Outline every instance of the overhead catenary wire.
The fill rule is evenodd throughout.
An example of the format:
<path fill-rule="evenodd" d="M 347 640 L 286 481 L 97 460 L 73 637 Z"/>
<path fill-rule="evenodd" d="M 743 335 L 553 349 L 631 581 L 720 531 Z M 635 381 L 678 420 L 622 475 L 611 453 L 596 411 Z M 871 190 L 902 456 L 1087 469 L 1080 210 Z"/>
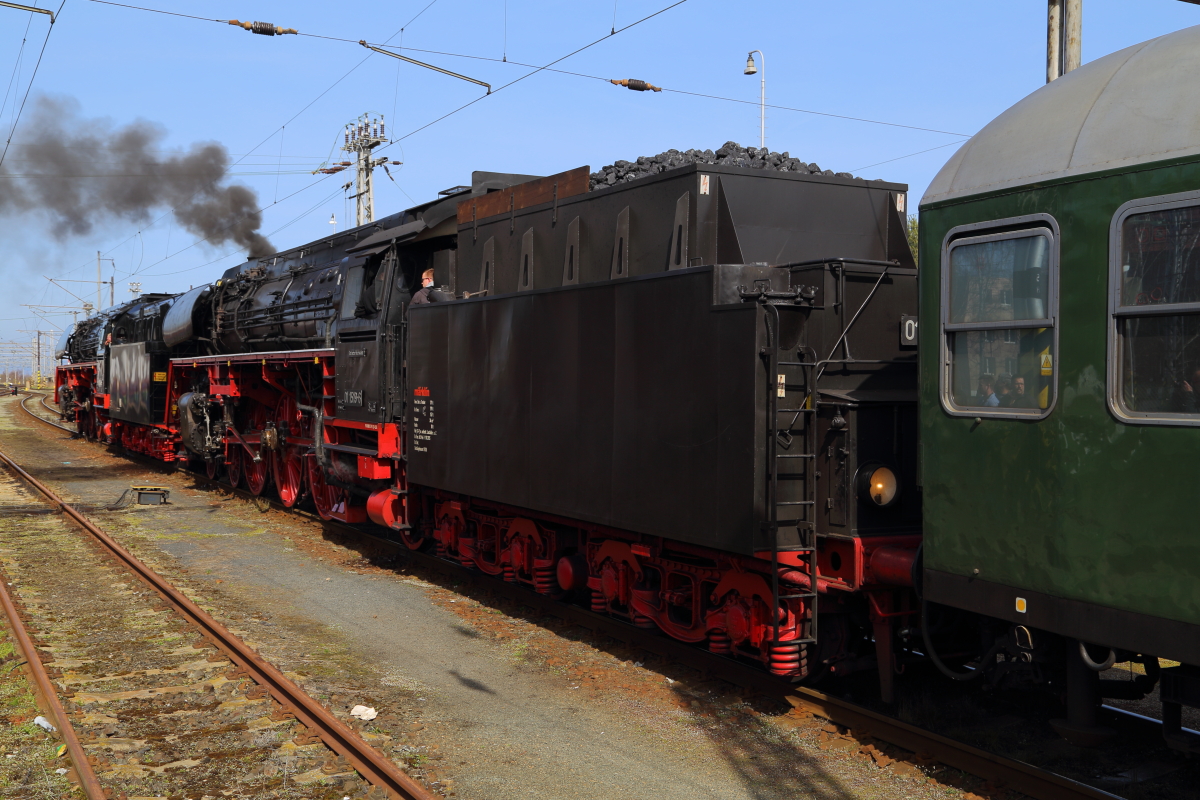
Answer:
<path fill-rule="evenodd" d="M 549 67 L 554 65 L 595 45 L 610 38 L 612 34 L 587 44 L 553 61 L 546 65 L 534 68 L 532 71 L 506 84 L 498 89 L 492 91 L 491 94 L 520 82 L 544 70 Z M 333 84 L 291 118 L 284 123 L 284 126 L 291 123 L 297 117 L 310 107 L 322 97 L 334 88 L 339 83 L 364 64 L 371 56 L 369 55 L 353 67 Z M 385 148 L 397 142 L 431 126 L 451 116 L 468 107 L 484 97 L 490 96 L 490 94 L 482 96 L 474 101 L 458 108 L 432 121 L 396 140 L 384 146 Z M 615 33 L 622 32 L 660 15 L 674 8 L 687 2 L 687 0 L 677 0 L 677 2 L 671 4 L 628 25 L 624 26 Z M 169 259 L 174 257 L 187 250 L 211 238 L 217 234 L 213 234 L 208 237 L 196 240 L 186 247 L 177 252 L 158 261 L 153 264 L 147 266 L 146 269 L 152 268 L 158 264 L 160 264 Z M 261 145 L 270 139 L 270 136 L 251 149 L 251 153 L 258 149 Z M 434 4 L 438 0 L 434 0 L 419 12 L 418 16 Z M 391 36 L 388 40 L 383 43 L 385 45 L 394 37 L 401 34 L 402 29 Z M 277 202 L 282 202 L 304 190 L 302 189 L 294 193 Z M 155 274 L 147 274 L 157 277 L 176 273 L 159 273 Z M 272 206 L 268 205 L 258 210 L 258 213 Z M 91 0 L 94 2 L 110 2 L 110 0 Z M 324 177 L 308 187 L 318 185 Z M 140 273 L 130 273 L 129 278 L 134 275 Z M 276 135 L 272 132 L 272 136 Z M 159 220 L 163 219 L 160 216 Z M 410 21 L 406 26 L 412 22 Z M 270 205 L 276 205 L 274 203 Z"/>
<path fill-rule="evenodd" d="M 192 248 L 221 234 L 242 217 L 236 217 L 235 221 L 208 236 L 196 240 L 182 249 L 151 264 L 146 266 L 146 269 L 150 269 Z M 331 176 L 327 175 L 273 203 L 258 208 L 253 213 L 260 213 L 272 207 L 319 185 Z M 145 273 L 145 277 L 159 277 L 176 273 Z M 131 272 L 128 277 L 144 273 L 136 272 Z"/>
<path fill-rule="evenodd" d="M 828 117 L 850 121 L 968 138 L 968 134 L 889 121 L 773 104 L 767 104 L 766 108 L 805 114 Z M 538 69 L 543 71 L 589 79 L 609 83 L 611 79 L 601 76 L 514 61 L 505 61 L 491 57 L 436 50 L 407 47 L 403 49 L 411 52 L 508 64 L 514 66 Z M 759 106 L 760 102 L 676 89 L 664 88 L 664 92 L 748 105 Z"/>
<path fill-rule="evenodd" d="M 73 174 L 51 173 L 5 173 L 0 175 L 0 179 L 49 179 L 64 178 L 69 179 L 92 178 L 139 178 L 156 177 L 151 173 L 81 173 Z M 273 170 L 234 172 L 225 173 L 226 176 L 271 176 L 283 174 L 292 175 L 312 175 L 313 169 L 300 169 L 298 170 Z M 120 244 L 125 243 L 138 234 L 136 232 Z"/>
<path fill-rule="evenodd" d="M 52 19 L 51 23 L 47 30 L 45 38 L 24 96 L 12 125 L 3 151 L 0 155 L 0 166 L 2 166 L 25 106 L 42 61 L 54 24 L 54 20 L 61 14 L 67 0 L 63 0 L 58 12 Z"/>
<path fill-rule="evenodd" d="M 580 47 L 503 85 L 491 91 L 486 95 L 476 98 L 397 138 L 393 142 L 402 141 L 474 105 L 486 97 L 490 97 L 532 76 L 549 69 L 554 65 L 609 39 L 614 35 L 630 29 L 688 2 L 688 0 L 677 0 L 677 1 L 615 31 Z"/>
<path fill-rule="evenodd" d="M 297 112 L 280 126 L 281 130 L 294 121 L 312 106 L 341 83 L 370 59 L 374 54 L 368 54 L 368 55 L 352 67 L 316 97 Z M 276 135 L 276 131 L 273 130 L 271 134 L 265 138 L 252 148 L 243 158 L 246 158 L 254 154 L 256 150 Z M 197 240 L 191 245 L 183 250 L 178 251 L 174 254 L 165 257 L 154 264 L 148 265 L 147 269 L 151 268 L 167 260 L 197 244 L 204 240 Z M 146 227 L 152 227 L 166 217 L 174 213 L 174 208 L 165 212 Z M 125 240 L 119 243 L 109 250 L 108 253 L 121 246 L 132 238 L 133 234 Z M 272 204 L 272 206 L 277 204 L 283 202 L 299 193 L 295 192 Z M 305 188 L 309 188 L 320 183 L 325 178 L 323 178 Z M 401 32 L 399 30 L 386 41 L 389 41 Z M 133 277 L 136 273 L 129 273 L 128 277 Z M 260 212 L 271 206 L 267 206 L 259 210 Z M 242 159 L 240 159 L 233 164 L 240 163 Z M 166 273 L 170 275 L 176 273 Z M 433 5 L 433 2 L 428 5 Z M 303 189 L 298 191 L 305 191 Z"/>
<path fill-rule="evenodd" d="M 285 127 L 292 122 L 337 86 L 371 58 L 371 53 L 361 60 L 317 96 L 281 125 L 279 130 Z M 112 2 L 112 0 L 88 0 L 94 2 L 148 12 L 165 14 L 171 16 L 176 16 L 206 21 L 223 22 L 222 20 L 218 20 L 201 17 L 195 17 L 191 15 L 181 14 L 177 12 L 170 12 L 144 7 L 127 4 Z M 252 155 L 264 144 L 276 135 L 277 130 L 273 129 L 271 134 L 254 146 L 250 151 L 233 163 L 234 167 L 244 159 Z M 151 222 L 146 228 L 150 228 L 157 224 L 167 217 L 174 213 L 175 209 L 171 208 Z M 135 232 L 108 250 L 106 254 L 122 246 L 138 234 Z M 162 261 L 174 256 L 168 256 L 155 264 L 162 263 Z M 397 34 L 393 34 L 387 41 L 389 41 L 396 36 L 399 32 L 398 30 Z M 127 277 L 133 277 L 136 273 L 131 272 Z M 76 270 L 87 266 L 86 264 L 76 268 Z M 434 0 L 428 5 L 432 5 L 438 0 Z M 193 244 L 197 244 L 202 240 L 198 240 Z M 283 202 L 286 198 L 276 202 Z M 329 38 L 327 37 L 317 37 L 320 38 Z M 411 21 L 406 24 L 411 24 Z M 310 185 L 316 185 L 316 183 Z"/>
<path fill-rule="evenodd" d="M 401 49 L 409 52 L 436 53 L 448 56 L 506 63 L 533 70 L 496 89 L 493 93 L 516 84 L 542 71 L 548 71 L 591 79 L 607 81 L 607 78 L 567 70 L 557 69 L 553 66 L 581 52 L 618 33 L 629 29 L 678 6 L 683 4 L 687 0 L 680 0 L 617 30 L 615 26 L 616 5 L 614 2 L 614 23 L 609 34 L 546 64 L 538 65 L 507 61 L 505 38 L 504 51 L 500 59 L 416 48 L 403 48 L 401 38 Z M 770 108 L 871 124 L 876 124 L 947 135 L 965 137 L 965 134 L 918 126 L 872 119 L 777 105 L 772 104 Z M 293 121 L 305 112 L 363 65 L 370 55 L 356 64 L 333 84 L 302 108 L 277 130 L 253 148 L 244 158 L 249 157 L 263 144 L 276 134 L 281 136 L 280 150 L 282 151 L 282 133 L 287 124 Z M 230 21 L 202 17 L 106 0 L 88 0 L 94 2 L 136 10 L 158 13 L 200 21 L 208 21 L 226 24 Z M 406 139 L 466 109 L 482 98 L 476 99 L 410 131 L 389 144 L 397 143 L 401 140 Z M 722 101 L 756 105 L 750 101 L 676 89 L 666 89 L 667 92 Z M 259 172 L 231 172 L 230 175 L 276 175 L 277 183 L 275 195 L 278 199 L 278 177 L 284 173 L 281 154 L 276 159 L 276 170 Z M 427 4 L 395 34 L 382 44 L 386 46 L 397 35 L 402 36 L 406 27 L 431 8 L 439 0 L 433 0 Z M 172 258 L 204 240 L 198 240 L 188 247 L 167 256 L 144 269 L 150 269 L 168 259 Z M 348 38 L 317 35 L 310 35 L 316 38 L 350 43 L 356 41 Z M 298 194 L 297 191 L 264 207 L 269 208 Z M 153 226 L 172 213 L 167 211 L 147 227 Z M 886 163 L 920 154 L 916 153 L 879 163 Z M 141 272 L 141 269 L 128 273 L 130 277 Z M 137 232 L 122 242 L 128 242 Z M 300 169 L 293 174 L 301 174 Z"/>
<path fill-rule="evenodd" d="M 962 133 L 854 116 L 772 104 L 766 104 L 767 108 L 865 123 L 882 125 L 926 132 L 965 137 L 971 135 Z M 609 80 L 598 76 L 563 70 L 551 69 L 550 65 L 541 66 L 506 60 L 506 42 L 507 6 L 505 5 L 505 27 L 504 54 L 501 59 L 442 51 L 405 47 L 401 44 L 397 49 L 410 51 L 511 64 L 541 71 L 548 71 L 599 80 Z M 617 5 L 614 1 L 613 24 L 609 34 L 549 64 L 554 64 L 602 41 L 687 1 L 680 1 L 620 29 L 615 28 Z M 111 0 L 88 0 L 93 2 L 204 21 L 226 23 L 230 21 L 214 19 L 115 2 Z M 684 90 L 665 88 L 665 92 L 758 106 L 759 102 Z M 363 44 L 363 40 L 322 35 L 301 33 L 300 35 L 348 43 Z M 394 35 L 388 41 L 398 35 L 402 36 L 407 27 L 439 0 L 432 0 Z M 386 41 L 382 45 L 364 44 L 370 48 L 386 46 Z"/>
<path fill-rule="evenodd" d="M 8 99 L 12 91 L 13 87 L 17 82 L 19 71 L 23 56 L 23 52 L 28 40 L 28 32 L 32 25 L 33 15 L 30 14 L 17 56 L 3 102 L 0 105 L 0 115 L 2 115 L 4 110 L 8 107 Z M 14 119 L 15 117 L 15 102 L 14 104 Z"/>
<path fill-rule="evenodd" d="M 241 248 L 235 248 L 222 255 L 205 263 L 196 265 L 172 272 L 162 273 L 152 273 L 144 274 L 143 277 L 165 277 L 183 274 L 212 265 L 239 254 Z M 288 222 L 266 234 L 268 236 L 272 236 L 287 228 L 329 201 L 341 191 L 340 187 L 324 197 L 317 203 L 294 217 Z M 161 263 L 166 260 L 165 258 L 155 263 Z"/>
<path fill-rule="evenodd" d="M 874 167 L 913 157 L 944 148 L 962 143 L 962 139 L 950 142 L 930 148 L 865 166 L 853 169 L 852 172 L 857 172 Z M 970 138 L 963 134 L 963 138 Z"/>

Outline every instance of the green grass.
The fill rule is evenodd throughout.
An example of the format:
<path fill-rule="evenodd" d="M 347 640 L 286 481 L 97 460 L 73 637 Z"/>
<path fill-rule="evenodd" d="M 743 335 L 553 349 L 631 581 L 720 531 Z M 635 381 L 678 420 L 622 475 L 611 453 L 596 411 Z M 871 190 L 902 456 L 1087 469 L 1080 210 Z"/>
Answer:
<path fill-rule="evenodd" d="M 56 774 L 55 769 L 71 767 L 69 759 L 55 757 L 60 740 L 33 724 L 32 720 L 41 713 L 36 704 L 31 685 L 23 668 L 17 665 L 23 660 L 16 651 L 6 628 L 0 625 L 0 795 L 34 798 L 61 798 L 67 792 L 81 796 L 64 777 Z"/>

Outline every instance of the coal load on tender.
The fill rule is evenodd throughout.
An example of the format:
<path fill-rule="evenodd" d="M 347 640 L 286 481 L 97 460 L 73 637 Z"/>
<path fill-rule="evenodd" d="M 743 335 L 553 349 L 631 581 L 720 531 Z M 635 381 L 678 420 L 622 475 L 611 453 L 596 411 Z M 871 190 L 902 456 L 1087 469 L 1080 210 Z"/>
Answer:
<path fill-rule="evenodd" d="M 691 149 L 684 151 L 672 149 L 654 156 L 640 156 L 634 162 L 619 160 L 589 175 L 589 187 L 591 191 L 653 175 L 690 164 L 696 163 L 770 170 L 803 174 L 818 174 L 832 177 L 853 178 L 851 173 L 822 170 L 816 163 L 806 163 L 799 159 L 790 157 L 789 153 L 770 152 L 765 148 L 744 147 L 729 140 L 716 151 Z"/>

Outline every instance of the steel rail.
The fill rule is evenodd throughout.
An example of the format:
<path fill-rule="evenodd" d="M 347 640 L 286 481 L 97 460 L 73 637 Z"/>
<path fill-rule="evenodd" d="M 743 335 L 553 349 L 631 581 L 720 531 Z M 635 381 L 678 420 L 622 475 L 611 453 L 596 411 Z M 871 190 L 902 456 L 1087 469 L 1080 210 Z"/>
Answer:
<path fill-rule="evenodd" d="M 88 800 L 107 800 L 107 796 L 84 750 L 67 714 L 60 701 L 56 689 L 36 648 L 18 613 L 16 606 L 5 581 L 0 581 L 0 602 L 19 649 L 25 657 L 27 667 L 37 690 L 53 718 L 69 754 L 79 784 Z"/>
<path fill-rule="evenodd" d="M 58 411 L 47 406 L 45 400 L 45 395 L 39 395 L 30 393 L 18 402 L 21 409 L 34 418 L 48 425 L 73 434 L 78 433 L 69 427 L 52 421 L 40 416 L 28 408 L 25 404 L 28 400 L 38 397 L 41 399 L 41 405 L 45 408 L 53 413 L 58 414 Z"/>
<path fill-rule="evenodd" d="M 1038 800 L 1121 800 L 1118 796 L 1038 767 L 988 752 L 807 687 L 799 687 L 746 664 L 702 650 L 676 640 L 656 635 L 623 622 L 531 592 L 520 585 L 505 583 L 428 554 L 410 550 L 404 545 L 341 522 L 329 521 L 271 500 L 272 508 L 315 521 L 384 552 L 405 558 L 452 578 L 470 583 L 536 610 L 623 641 L 730 682 L 782 700 L 848 728 L 867 732 L 872 737 L 915 753 L 926 754 L 942 764 L 1009 787 Z M 192 476 L 253 501 L 264 498 L 189 471 Z"/>
<path fill-rule="evenodd" d="M 189 470 L 188 475 L 199 481 L 230 491 L 253 502 L 265 499 L 277 510 L 312 520 L 390 555 L 406 558 L 419 565 L 478 586 L 510 600 L 700 670 L 708 674 L 786 702 L 848 728 L 869 733 L 871 737 L 915 753 L 926 754 L 943 764 L 1006 786 L 1038 800 L 1121 800 L 1118 796 L 1038 767 L 976 748 L 808 687 L 799 687 L 746 664 L 638 628 L 627 623 L 533 593 L 520 585 L 497 581 L 479 573 L 345 523 L 323 520 L 318 516 L 251 493 Z M 55 427 L 61 427 L 26 410 L 32 417 Z"/>
<path fill-rule="evenodd" d="M 985 779 L 1039 800 L 1073 800 L 1077 798 L 1093 800 L 1122 800 L 1118 796 L 1063 776 L 1037 768 L 1029 764 L 994 754 L 857 705 L 827 695 L 816 690 L 804 687 L 785 697 L 791 705 L 827 718 L 836 723 L 914 752 L 927 754 L 946 765 Z"/>
<path fill-rule="evenodd" d="M 204 636 L 231 660 L 237 669 L 265 688 L 290 713 L 333 751 L 341 756 L 369 782 L 405 800 L 434 800 L 434 796 L 401 771 L 385 756 L 363 740 L 353 729 L 343 723 L 211 616 L 96 526 L 82 514 L 27 472 L 5 453 L 0 452 L 0 460 L 22 479 L 41 493 L 57 508 L 90 534 L 140 579 L 168 602 Z"/>

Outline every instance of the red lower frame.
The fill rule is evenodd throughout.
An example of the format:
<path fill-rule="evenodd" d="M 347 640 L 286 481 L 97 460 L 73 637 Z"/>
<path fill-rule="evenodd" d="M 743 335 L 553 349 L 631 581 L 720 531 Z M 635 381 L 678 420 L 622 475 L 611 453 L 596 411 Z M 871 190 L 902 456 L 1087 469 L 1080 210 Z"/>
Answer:
<path fill-rule="evenodd" d="M 770 561 L 526 512 L 521 509 L 481 503 L 428 489 L 421 492 L 424 503 L 422 534 L 406 538 L 411 547 L 421 547 L 431 539 L 438 555 L 510 582 L 524 583 L 542 595 L 568 594 L 585 601 L 593 611 L 622 618 L 640 627 L 657 628 L 676 639 L 704 645 L 712 652 L 759 659 L 772 673 L 794 679 L 806 678 L 812 671 L 810 646 L 800 643 L 811 634 L 812 599 L 803 597 L 784 598 L 774 613 Z M 911 563 L 920 536 L 838 540 L 837 548 L 849 547 L 851 565 L 869 565 L 851 585 L 843 575 L 818 573 L 818 593 L 870 598 L 865 607 L 875 631 L 879 663 L 888 665 L 885 693 L 890 693 L 891 647 L 895 618 L 911 613 L 908 595 L 898 564 Z M 812 583 L 806 571 L 787 565 L 779 567 L 780 596 L 807 594 Z M 889 559 L 893 569 L 885 574 L 872 574 L 869 564 Z M 848 654 L 825 650 L 821 655 L 826 663 L 846 662 Z M 842 597 L 825 604 L 841 610 Z"/>
<path fill-rule="evenodd" d="M 55 390 L 83 434 L 169 463 L 184 454 L 178 431 L 177 404 L 180 394 L 200 384 L 235 424 L 220 458 L 205 463 L 211 478 L 224 469 L 229 481 L 259 495 L 273 490 L 288 507 L 309 500 L 322 518 L 352 523 L 372 521 L 393 531 L 409 548 L 434 547 L 438 555 L 506 581 L 522 583 L 540 593 L 583 602 L 595 612 L 613 616 L 719 653 L 759 660 L 772 673 L 799 681 L 820 669 L 843 673 L 878 664 L 884 697 L 889 699 L 895 666 L 892 648 L 897 621 L 914 613 L 911 570 L 919 535 L 819 540 L 817 592 L 821 647 L 801 643 L 811 636 L 812 598 L 786 597 L 774 610 L 770 555 L 745 556 L 463 498 L 433 489 L 407 486 L 404 468 L 402 427 L 336 419 L 334 351 L 311 351 L 173 360 L 170 365 L 168 416 L 160 425 L 144 426 L 108 419 L 108 397 L 95 394 L 95 363 L 59 367 Z M 812 582 L 803 561 L 783 553 L 778 561 L 780 595 L 808 595 Z M 865 611 L 875 643 L 875 659 L 862 659 L 849 652 L 848 610 Z M 311 413 L 300 409 L 292 387 L 318 385 L 324 398 L 321 453 L 317 455 Z"/>

